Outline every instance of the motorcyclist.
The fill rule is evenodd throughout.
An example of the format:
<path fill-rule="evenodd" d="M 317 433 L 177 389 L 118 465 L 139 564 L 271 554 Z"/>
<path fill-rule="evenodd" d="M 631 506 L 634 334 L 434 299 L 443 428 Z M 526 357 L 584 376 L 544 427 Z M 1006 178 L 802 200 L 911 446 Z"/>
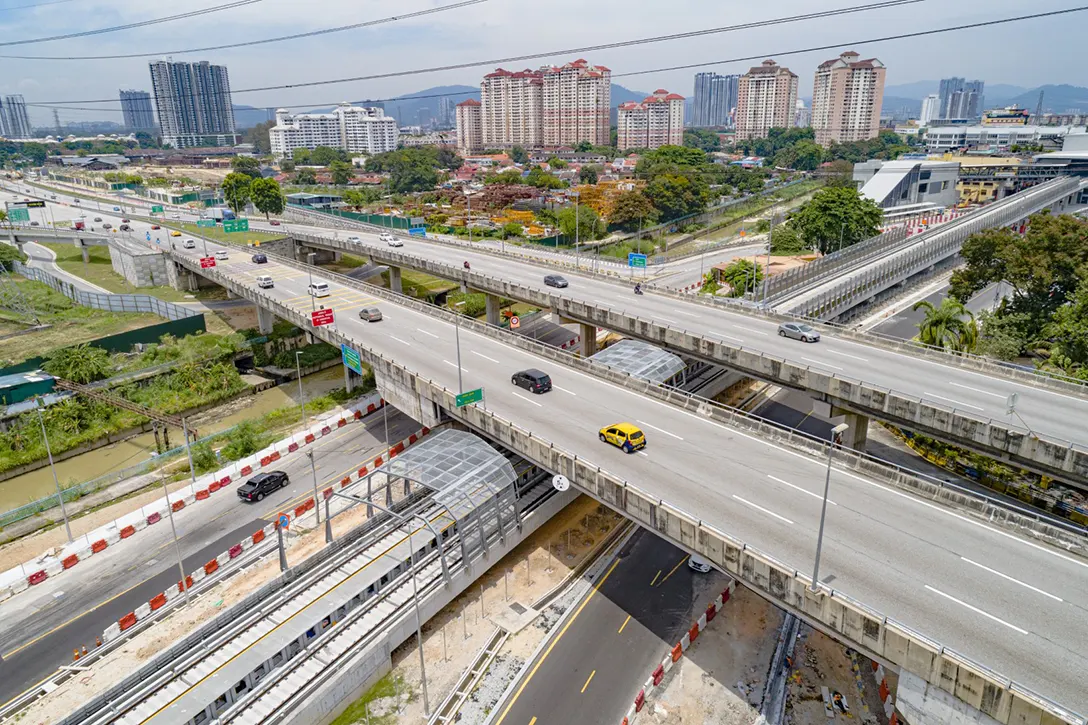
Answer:
<path fill-rule="evenodd" d="M 642 290 L 641 283 L 636 283 L 635 287 L 634 288 L 634 294 L 639 295 L 643 294 Z"/>
<path fill-rule="evenodd" d="M 471 269 L 469 261 L 465 260 L 463 264 L 464 269 L 468 270 Z"/>

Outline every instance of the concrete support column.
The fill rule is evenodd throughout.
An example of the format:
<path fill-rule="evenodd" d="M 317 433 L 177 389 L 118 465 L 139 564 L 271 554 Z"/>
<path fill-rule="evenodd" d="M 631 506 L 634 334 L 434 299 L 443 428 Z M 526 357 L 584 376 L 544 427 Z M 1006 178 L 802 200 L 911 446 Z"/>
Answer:
<path fill-rule="evenodd" d="M 850 428 L 843 433 L 841 442 L 844 447 L 860 452 L 864 452 L 866 447 L 869 421 L 868 417 L 860 414 L 838 408 L 833 408 L 833 415 L 841 418 Z"/>
<path fill-rule="evenodd" d="M 488 293 L 485 297 L 486 320 L 487 324 L 497 326 L 500 324 L 500 299 L 496 296 Z"/>
<path fill-rule="evenodd" d="M 258 327 L 259 331 L 262 335 L 266 335 L 272 332 L 275 319 L 274 313 L 258 305 L 256 308 L 257 310 Z"/>
<path fill-rule="evenodd" d="M 597 351 L 596 342 L 596 334 L 597 330 L 595 325 L 580 323 L 580 351 L 583 358 L 589 358 Z"/>
<path fill-rule="evenodd" d="M 344 385 L 347 392 L 352 392 L 356 383 L 356 376 L 352 370 L 345 365 L 343 366 L 344 374 Z"/>
<path fill-rule="evenodd" d="M 402 293 L 402 276 L 400 267 L 389 266 L 389 281 L 391 290 L 398 293 Z"/>
<path fill-rule="evenodd" d="M 238 296 L 229 288 L 226 288 L 227 298 L 229 300 L 237 299 Z"/>
<path fill-rule="evenodd" d="M 87 247 L 81 245 L 80 249 L 82 257 L 82 260 L 85 265 L 89 263 L 89 251 Z"/>

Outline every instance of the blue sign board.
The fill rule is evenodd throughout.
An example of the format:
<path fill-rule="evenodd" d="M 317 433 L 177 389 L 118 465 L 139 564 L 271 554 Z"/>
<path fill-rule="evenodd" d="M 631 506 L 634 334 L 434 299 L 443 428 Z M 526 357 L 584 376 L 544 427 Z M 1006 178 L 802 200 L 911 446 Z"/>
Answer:
<path fill-rule="evenodd" d="M 638 267 L 645 268 L 647 265 L 647 254 L 629 253 L 628 258 L 628 263 L 629 267 Z"/>
<path fill-rule="evenodd" d="M 342 343 L 342 360 L 344 365 L 359 375 L 363 374 L 361 364 L 360 353 L 348 346 Z"/>
<path fill-rule="evenodd" d="M 426 227 L 417 227 L 415 228 L 411 228 L 408 230 L 410 235 L 420 237 L 426 237 Z"/>

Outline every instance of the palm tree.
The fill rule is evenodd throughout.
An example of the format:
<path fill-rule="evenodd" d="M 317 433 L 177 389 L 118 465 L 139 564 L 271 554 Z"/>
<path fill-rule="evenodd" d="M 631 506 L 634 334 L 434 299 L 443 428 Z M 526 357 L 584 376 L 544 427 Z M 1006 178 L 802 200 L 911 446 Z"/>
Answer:
<path fill-rule="evenodd" d="M 958 352 L 970 352 L 976 345 L 978 338 L 978 327 L 973 314 L 958 301 L 952 298 L 945 298 L 938 307 L 926 300 L 919 301 L 913 306 L 914 310 L 924 309 L 926 318 L 919 322 L 917 339 L 924 344 Z"/>

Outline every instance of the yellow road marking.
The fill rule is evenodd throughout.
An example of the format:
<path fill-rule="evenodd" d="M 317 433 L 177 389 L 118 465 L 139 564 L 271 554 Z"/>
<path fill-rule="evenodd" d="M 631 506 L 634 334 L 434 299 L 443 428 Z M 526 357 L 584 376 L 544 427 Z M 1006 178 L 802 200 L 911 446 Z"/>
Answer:
<path fill-rule="evenodd" d="M 680 560 L 657 585 L 660 586 L 664 584 L 667 580 L 680 566 L 686 562 L 690 555 L 685 554 Z"/>
<path fill-rule="evenodd" d="M 628 615 L 624 622 L 621 626 L 618 631 L 618 634 L 622 634 L 623 631 L 629 622 L 632 618 L 632 615 Z"/>
<path fill-rule="evenodd" d="M 530 721 L 528 725 L 535 725 L 536 721 L 537 723 L 537 718 L 535 715 Z"/>
<path fill-rule="evenodd" d="M 586 681 L 581 690 L 581 694 L 584 694 L 594 676 L 595 676 L 596 670 L 593 670 Z"/>
<path fill-rule="evenodd" d="M 494 725 L 501 725 L 507 715 L 542 664 L 562 637 L 605 582 L 619 563 L 620 559 L 617 559 L 595 586 L 555 638 L 549 645 L 540 659 L 536 663 L 518 689 L 498 720 Z"/>
<path fill-rule="evenodd" d="M 653 587 L 657 581 L 657 579 L 661 576 L 662 570 L 658 570 L 658 571 L 655 576 L 651 582 L 650 586 Z"/>

